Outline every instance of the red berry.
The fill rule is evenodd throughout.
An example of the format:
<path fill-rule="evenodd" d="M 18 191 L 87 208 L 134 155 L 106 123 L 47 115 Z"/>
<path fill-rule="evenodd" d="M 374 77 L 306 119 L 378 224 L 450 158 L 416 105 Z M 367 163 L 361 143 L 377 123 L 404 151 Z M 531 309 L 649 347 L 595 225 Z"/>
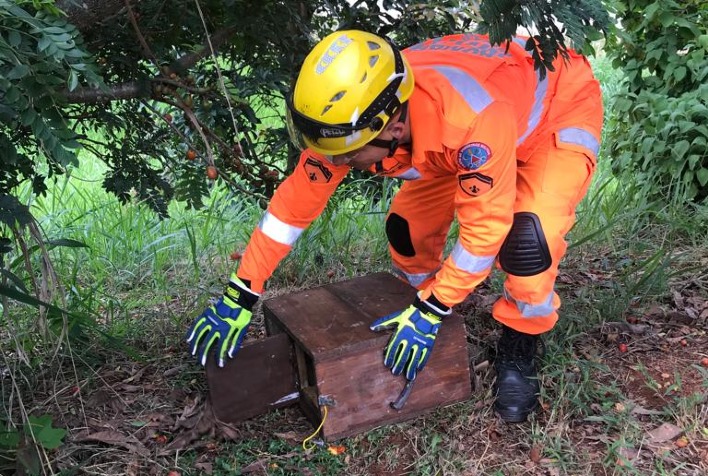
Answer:
<path fill-rule="evenodd" d="M 627 344 L 623 343 L 620 343 L 618 346 L 618 348 L 621 353 L 625 353 L 628 351 L 628 347 Z"/>

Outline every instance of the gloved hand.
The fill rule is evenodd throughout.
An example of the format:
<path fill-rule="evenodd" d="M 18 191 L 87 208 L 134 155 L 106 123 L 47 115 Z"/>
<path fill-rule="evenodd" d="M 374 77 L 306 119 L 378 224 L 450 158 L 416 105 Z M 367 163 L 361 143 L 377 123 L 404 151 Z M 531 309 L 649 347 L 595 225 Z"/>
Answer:
<path fill-rule="evenodd" d="M 257 301 L 260 295 L 250 290 L 247 284 L 233 274 L 224 293 L 215 304 L 210 305 L 194 322 L 188 332 L 187 342 L 190 346 L 191 355 L 196 355 L 202 365 L 206 364 L 208 354 L 213 345 L 218 345 L 215 349 L 219 367 L 224 367 L 226 354 L 231 359 L 239 349 L 249 326 L 252 316 L 252 307 Z"/>
<path fill-rule="evenodd" d="M 406 309 L 378 319 L 370 326 L 370 330 L 377 331 L 389 328 L 397 328 L 384 350 L 384 365 L 390 369 L 394 375 L 400 375 L 405 369 L 405 375 L 408 380 L 414 380 L 419 372 L 426 365 L 433 347 L 437 333 L 441 323 L 441 319 L 451 313 L 450 308 L 441 303 L 433 296 L 427 301 L 420 300 L 419 293 L 413 304 Z"/>

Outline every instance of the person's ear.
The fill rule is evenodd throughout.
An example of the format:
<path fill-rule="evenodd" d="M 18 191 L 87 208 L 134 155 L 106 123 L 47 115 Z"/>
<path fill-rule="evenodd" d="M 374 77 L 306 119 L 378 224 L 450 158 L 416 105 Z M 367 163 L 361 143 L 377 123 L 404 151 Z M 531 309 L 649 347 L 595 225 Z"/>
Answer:
<path fill-rule="evenodd" d="M 398 122 L 390 121 L 385 130 L 395 138 L 400 140 L 402 138 L 405 131 L 405 124 L 402 122 Z"/>

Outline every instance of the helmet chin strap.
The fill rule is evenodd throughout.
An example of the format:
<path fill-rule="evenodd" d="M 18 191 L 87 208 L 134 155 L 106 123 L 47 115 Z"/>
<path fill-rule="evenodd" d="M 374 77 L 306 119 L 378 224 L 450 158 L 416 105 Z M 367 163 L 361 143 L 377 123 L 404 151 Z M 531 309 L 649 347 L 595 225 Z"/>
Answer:
<path fill-rule="evenodd" d="M 372 146 L 381 148 L 388 149 L 388 153 L 387 158 L 392 157 L 399 145 L 399 141 L 396 137 L 391 140 L 386 140 L 375 138 L 369 141 L 367 145 L 372 145 Z M 407 115 L 407 109 L 408 103 L 404 102 L 401 106 L 401 112 L 399 117 L 396 122 L 405 122 Z"/>

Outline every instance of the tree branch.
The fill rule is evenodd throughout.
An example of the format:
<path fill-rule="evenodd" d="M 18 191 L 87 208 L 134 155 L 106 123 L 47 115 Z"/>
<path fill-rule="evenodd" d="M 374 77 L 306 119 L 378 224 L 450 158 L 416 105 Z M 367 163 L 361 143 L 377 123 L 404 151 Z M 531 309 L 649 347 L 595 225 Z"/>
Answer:
<path fill-rule="evenodd" d="M 80 88 L 64 94 L 68 103 L 86 103 L 90 104 L 107 103 L 116 100 L 146 98 L 152 96 L 152 89 L 149 80 L 133 81 L 115 85 L 111 85 L 104 89 L 92 88 Z M 206 40 L 201 49 L 195 52 L 183 55 L 170 66 L 170 70 L 181 73 L 187 70 L 202 59 L 211 55 L 211 50 Z M 219 31 L 211 36 L 211 44 L 215 51 L 236 32 L 235 28 L 230 27 Z M 165 80 L 158 77 L 159 82 Z"/>
<path fill-rule="evenodd" d="M 103 89 L 95 88 L 80 88 L 70 92 L 66 92 L 64 96 L 68 103 L 77 103 L 94 104 L 107 103 L 116 100 L 123 100 L 150 97 L 151 95 L 150 81 L 133 81 L 107 87 Z"/>

